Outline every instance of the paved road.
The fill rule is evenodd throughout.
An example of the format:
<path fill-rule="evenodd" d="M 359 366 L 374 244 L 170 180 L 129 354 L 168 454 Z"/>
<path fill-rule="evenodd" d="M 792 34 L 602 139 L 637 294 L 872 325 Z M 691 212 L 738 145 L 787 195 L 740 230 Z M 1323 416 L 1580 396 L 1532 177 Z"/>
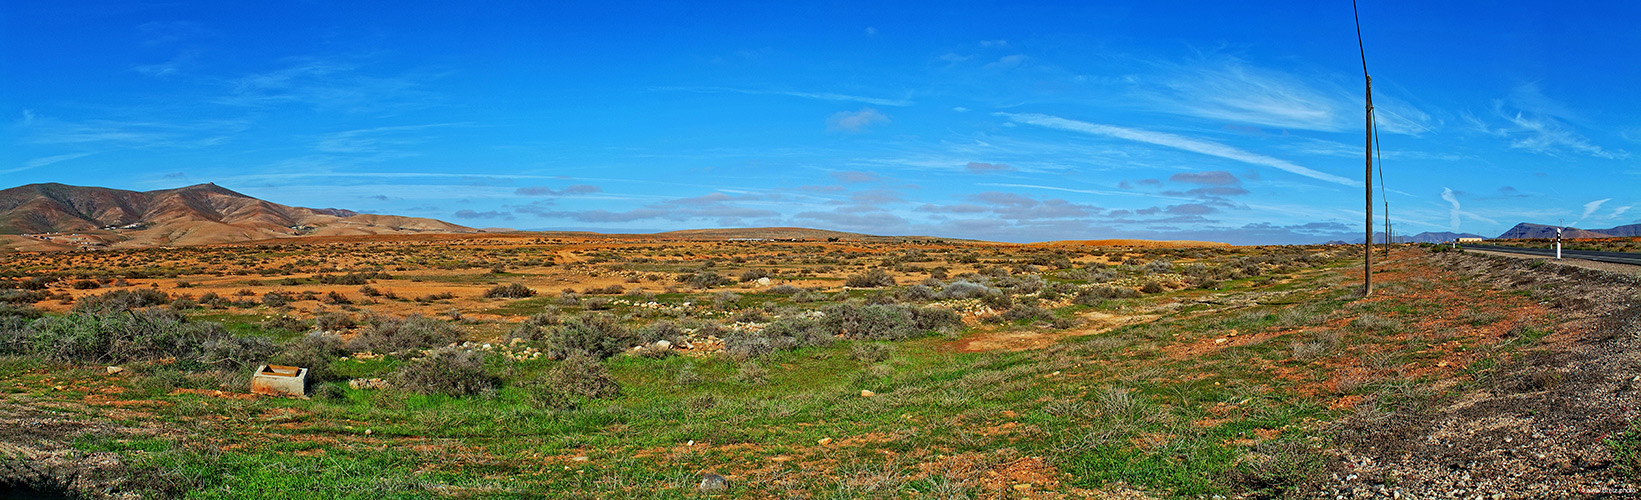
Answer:
<path fill-rule="evenodd" d="M 1575 258 L 1601 262 L 1641 265 L 1641 253 L 1568 250 L 1563 249 L 1563 258 Z M 1546 256 L 1554 257 L 1554 249 L 1511 247 L 1503 246 L 1466 244 L 1461 246 L 1468 249 Z"/>

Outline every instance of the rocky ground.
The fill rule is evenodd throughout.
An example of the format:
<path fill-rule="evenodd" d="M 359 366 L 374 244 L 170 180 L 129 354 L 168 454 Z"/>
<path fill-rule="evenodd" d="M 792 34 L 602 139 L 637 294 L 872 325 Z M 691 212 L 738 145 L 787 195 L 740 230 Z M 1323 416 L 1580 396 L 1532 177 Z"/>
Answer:
<path fill-rule="evenodd" d="M 1641 416 L 1641 277 L 1577 266 L 1499 256 L 1449 253 L 1442 259 L 1445 266 L 1472 279 L 1531 294 L 1550 307 L 1564 326 L 1544 339 L 1543 347 L 1529 351 L 1469 386 L 1455 386 L 1445 395 L 1411 386 L 1401 397 L 1361 406 L 1358 414 L 1336 423 L 1340 442 L 1339 465 L 1329 477 L 1319 478 L 1306 496 L 1318 498 L 1641 498 L 1641 488 L 1615 464 L 1607 441 Z"/>

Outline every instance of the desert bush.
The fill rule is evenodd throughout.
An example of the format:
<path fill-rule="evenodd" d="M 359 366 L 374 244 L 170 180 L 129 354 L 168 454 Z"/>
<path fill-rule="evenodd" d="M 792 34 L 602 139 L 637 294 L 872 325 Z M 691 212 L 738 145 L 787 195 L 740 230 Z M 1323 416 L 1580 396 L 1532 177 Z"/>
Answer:
<path fill-rule="evenodd" d="M 636 332 L 638 341 L 646 343 L 652 343 L 661 340 L 666 340 L 675 345 L 681 343 L 686 337 L 684 330 L 673 323 L 669 321 L 657 321 L 641 328 Z"/>
<path fill-rule="evenodd" d="M 1142 295 L 1135 290 L 1130 288 L 1107 285 L 1097 285 L 1081 290 L 1073 300 L 1076 303 L 1084 305 L 1095 306 L 1104 300 L 1124 298 L 1133 298 Z"/>
<path fill-rule="evenodd" d="M 43 313 L 31 305 L 27 304 L 17 304 L 0 302 L 0 317 L 16 317 L 26 319 L 32 319 L 41 317 Z"/>
<path fill-rule="evenodd" d="M 868 288 L 891 287 L 896 285 L 895 281 L 889 273 L 880 269 L 875 269 L 864 273 L 851 275 L 846 278 L 845 282 L 845 286 L 855 288 Z"/>
<path fill-rule="evenodd" d="M 976 298 L 999 293 L 998 291 L 987 286 L 969 281 L 963 280 L 958 280 L 948 284 L 942 289 L 940 294 L 941 298 L 950 299 L 957 299 Z"/>
<path fill-rule="evenodd" d="M 868 364 L 875 363 L 888 359 L 894 349 L 892 345 L 883 343 L 871 342 L 856 342 L 851 348 L 851 357 L 862 363 Z"/>
<path fill-rule="evenodd" d="M 287 292 L 273 292 L 271 291 L 264 294 L 261 299 L 262 304 L 269 307 L 274 308 L 286 306 L 291 300 L 291 295 Z"/>
<path fill-rule="evenodd" d="M 186 318 L 172 311 L 159 309 L 145 309 L 128 312 L 75 312 L 62 316 L 47 316 L 31 322 L 21 334 L 25 341 L 14 340 L 10 343 L 26 343 L 25 353 L 53 360 L 90 363 L 110 363 L 168 358 L 192 358 L 204 342 L 229 337 L 229 333 L 216 323 L 188 322 Z"/>
<path fill-rule="evenodd" d="M 322 331 L 342 331 L 354 327 L 356 324 L 352 317 L 345 313 L 331 312 L 321 312 L 316 315 L 315 320 L 316 329 Z"/>
<path fill-rule="evenodd" d="M 792 295 L 800 293 L 804 291 L 802 288 L 788 284 L 781 284 L 772 287 L 767 290 L 767 293 L 787 295 Z"/>
<path fill-rule="evenodd" d="M 768 278 L 772 276 L 768 271 L 761 269 L 748 269 L 739 276 L 739 282 L 748 282 L 755 281 L 762 278 Z"/>
<path fill-rule="evenodd" d="M 539 342 L 545 340 L 551 328 L 562 324 L 562 317 L 556 312 L 548 312 L 533 315 L 517 325 L 504 336 L 504 340 L 510 341 L 517 339 L 528 342 Z"/>
<path fill-rule="evenodd" d="M 920 284 L 907 287 L 901 291 L 900 295 L 903 300 L 910 301 L 927 301 L 936 299 L 940 295 L 933 288 Z"/>
<path fill-rule="evenodd" d="M 834 339 L 821 322 L 813 318 L 785 318 L 772 322 L 759 331 L 733 331 L 723 338 L 724 350 L 731 355 L 743 359 L 761 356 L 774 352 L 830 343 Z"/>
<path fill-rule="evenodd" d="M 680 276 L 679 281 L 695 288 L 702 289 L 708 289 L 729 284 L 733 282 L 729 278 L 721 276 L 714 271 L 701 271 Z"/>
<path fill-rule="evenodd" d="M 478 394 L 494 390 L 501 380 L 484 369 L 484 355 L 472 351 L 450 347 L 442 347 L 428 352 L 425 357 L 415 359 L 401 366 L 392 376 L 395 385 L 404 390 L 424 394 L 440 394 L 454 396 L 465 396 Z"/>
<path fill-rule="evenodd" d="M 352 301 L 345 296 L 345 295 L 335 291 L 328 291 L 320 300 L 321 302 L 334 305 L 348 304 L 352 304 Z"/>
<path fill-rule="evenodd" d="M 79 280 L 73 282 L 70 284 L 71 288 L 80 290 L 101 288 L 101 284 L 93 280 Z"/>
<path fill-rule="evenodd" d="M 261 329 L 269 331 L 301 332 L 307 329 L 310 324 L 297 318 L 285 315 L 279 315 L 267 318 L 260 322 Z"/>
<path fill-rule="evenodd" d="M 1351 322 L 1351 326 L 1360 330 L 1385 333 L 1394 333 L 1402 330 L 1404 326 L 1401 322 L 1391 318 L 1375 314 L 1364 314 Z"/>
<path fill-rule="evenodd" d="M 404 318 L 374 317 L 369 320 L 365 329 L 348 344 L 348 349 L 356 351 L 370 351 L 383 353 L 434 347 L 451 343 L 459 339 L 461 332 L 450 323 L 418 315 L 412 315 Z"/>
<path fill-rule="evenodd" d="M 740 294 L 725 291 L 714 294 L 713 301 L 715 308 L 722 310 L 732 309 L 737 306 L 739 301 L 743 298 Z"/>
<path fill-rule="evenodd" d="M 535 295 L 536 291 L 518 283 L 512 283 L 505 285 L 498 285 L 485 291 L 483 295 L 486 298 L 527 298 Z"/>
<path fill-rule="evenodd" d="M 1160 283 L 1153 281 L 1149 281 L 1142 285 L 1139 291 L 1146 294 L 1151 294 L 1162 293 L 1168 291 Z"/>
<path fill-rule="evenodd" d="M 309 385 L 335 379 L 331 366 L 339 357 L 348 354 L 343 341 L 338 335 L 317 331 L 287 341 L 279 351 L 270 358 L 269 363 L 274 364 L 308 368 L 308 381 Z"/>
<path fill-rule="evenodd" d="M 597 359 L 606 359 L 637 343 L 637 337 L 614 317 L 608 314 L 589 314 L 571 318 L 558 325 L 547 330 L 542 340 L 545 345 L 545 351 L 552 359 L 564 359 L 576 353 L 582 353 Z"/>
<path fill-rule="evenodd" d="M 259 336 L 227 336 L 220 338 L 206 341 L 199 347 L 200 353 L 194 359 L 200 363 L 219 369 L 234 371 L 240 370 L 249 366 L 253 367 L 280 351 L 270 338 Z"/>
<path fill-rule="evenodd" d="M 581 306 L 590 311 L 601 311 L 610 309 L 612 307 L 612 303 L 611 299 L 600 297 L 595 297 L 583 301 Z"/>
<path fill-rule="evenodd" d="M 578 396 L 595 399 L 613 398 L 619 395 L 621 391 L 620 385 L 609 373 L 606 367 L 597 359 L 582 353 L 576 353 L 565 358 L 546 374 L 543 380 L 546 390 L 557 390 Z"/>
<path fill-rule="evenodd" d="M 77 312 L 107 312 L 120 311 L 168 304 L 171 300 L 170 296 L 157 290 L 144 288 L 142 289 L 128 290 L 124 289 L 116 290 L 100 295 L 84 297 L 78 300 L 73 310 Z"/>
<path fill-rule="evenodd" d="M 48 299 L 50 294 L 42 291 L 32 290 L 25 290 L 7 289 L 5 290 L 0 290 L 0 303 L 23 304 L 30 304 L 42 301 Z"/>
<path fill-rule="evenodd" d="M 1339 337 L 1336 331 L 1329 330 L 1315 334 L 1310 341 L 1294 342 L 1291 346 L 1295 358 L 1302 361 L 1307 361 L 1325 356 L 1339 344 Z"/>
<path fill-rule="evenodd" d="M 910 338 L 930 331 L 960 324 L 960 316 L 949 309 L 937 307 L 921 307 L 902 305 L 867 305 L 842 304 L 826 308 L 822 323 L 828 333 L 840 334 L 846 337 L 861 339 L 894 340 Z"/>

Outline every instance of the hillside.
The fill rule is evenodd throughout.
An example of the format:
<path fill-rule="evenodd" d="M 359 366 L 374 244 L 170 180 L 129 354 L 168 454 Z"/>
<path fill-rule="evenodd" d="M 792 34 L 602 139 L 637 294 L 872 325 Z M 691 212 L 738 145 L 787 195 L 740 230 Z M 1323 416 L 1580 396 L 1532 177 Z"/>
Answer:
<path fill-rule="evenodd" d="M 1522 222 L 1500 235 L 1495 239 L 1519 239 L 1552 238 L 1556 237 L 1556 226 Z M 1563 233 L 1563 237 L 1569 239 L 1592 238 L 1604 238 L 1614 236 L 1602 230 L 1587 230 L 1575 228 L 1567 228 Z M 1631 226 L 1619 226 L 1625 228 Z"/>
<path fill-rule="evenodd" d="M 115 246 L 128 247 L 209 244 L 302 236 L 363 235 L 434 232 L 468 233 L 476 230 L 432 219 L 358 213 L 346 210 L 293 207 L 261 200 L 212 184 L 143 192 L 52 183 L 26 185 L 0 191 L 0 235 L 26 235 L 37 244 L 17 245 L 17 236 L 5 239 L 15 248 L 43 249 L 85 246 Z"/>

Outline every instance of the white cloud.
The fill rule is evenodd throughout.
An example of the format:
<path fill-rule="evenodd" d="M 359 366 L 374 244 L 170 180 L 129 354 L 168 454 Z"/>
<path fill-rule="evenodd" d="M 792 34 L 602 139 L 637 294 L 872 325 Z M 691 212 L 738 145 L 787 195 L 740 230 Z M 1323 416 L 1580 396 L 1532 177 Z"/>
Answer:
<path fill-rule="evenodd" d="M 1580 220 L 1587 218 L 1597 211 L 1605 203 L 1611 200 L 1611 198 L 1607 198 L 1589 202 L 1584 205 L 1584 211 L 1580 217 Z"/>
<path fill-rule="evenodd" d="M 1141 98 L 1155 103 L 1161 111 L 1189 116 L 1286 129 L 1328 131 L 1361 130 L 1365 109 L 1360 87 L 1347 87 L 1334 84 L 1317 84 L 1318 78 L 1309 78 L 1281 71 L 1252 66 L 1233 58 L 1217 58 L 1192 64 L 1166 65 L 1159 81 L 1160 89 L 1140 90 Z M 1427 113 L 1375 86 L 1375 105 L 1379 128 L 1382 132 L 1409 135 L 1417 135 L 1431 130 L 1435 120 Z"/>
<path fill-rule="evenodd" d="M 1462 211 L 1461 205 L 1453 191 L 1450 188 L 1444 187 L 1441 197 L 1451 204 L 1450 215 L 1450 230 L 1454 231 L 1458 231 L 1461 222 L 1460 215 Z"/>
<path fill-rule="evenodd" d="M 827 120 L 827 130 L 850 132 L 860 132 L 874 125 L 890 122 L 889 118 L 885 115 L 872 108 L 865 108 L 854 112 L 840 112 L 833 115 Z"/>
<path fill-rule="evenodd" d="M 998 113 L 1015 122 L 1104 136 L 1151 144 L 1258 165 L 1275 168 L 1295 174 L 1341 185 L 1360 187 L 1362 182 L 1318 171 L 1280 159 L 1245 151 L 1222 144 L 1165 133 L 1077 121 L 1048 115 Z"/>
<path fill-rule="evenodd" d="M 721 87 L 661 87 L 656 90 L 707 93 L 734 93 L 750 95 L 773 95 L 795 97 L 829 101 L 858 102 L 872 105 L 902 107 L 914 105 L 913 101 L 901 99 L 890 99 L 823 92 L 810 92 L 767 90 L 741 89 Z"/>

